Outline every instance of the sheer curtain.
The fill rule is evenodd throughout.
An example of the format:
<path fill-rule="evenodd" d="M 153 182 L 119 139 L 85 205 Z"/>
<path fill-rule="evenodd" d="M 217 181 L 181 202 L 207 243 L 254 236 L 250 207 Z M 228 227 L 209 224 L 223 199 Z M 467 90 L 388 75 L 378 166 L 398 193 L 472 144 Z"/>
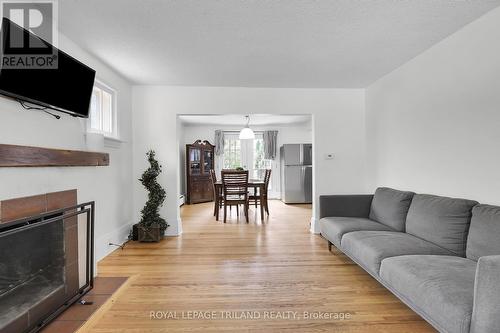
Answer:
<path fill-rule="evenodd" d="M 218 179 L 220 179 L 221 175 L 221 170 L 223 169 L 224 155 L 224 149 L 225 139 L 224 132 L 221 130 L 216 130 L 215 133 L 214 138 L 215 150 L 214 148 L 215 157 L 214 166 L 216 174 Z"/>
<path fill-rule="evenodd" d="M 221 130 L 215 130 L 214 140 L 215 148 L 215 154 L 216 156 L 220 156 L 223 155 L 224 151 L 224 132 Z"/>

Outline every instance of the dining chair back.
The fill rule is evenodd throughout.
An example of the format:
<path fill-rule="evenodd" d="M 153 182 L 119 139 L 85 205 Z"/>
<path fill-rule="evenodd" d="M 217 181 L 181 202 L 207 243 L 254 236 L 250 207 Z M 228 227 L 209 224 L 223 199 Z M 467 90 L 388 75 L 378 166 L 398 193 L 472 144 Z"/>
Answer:
<path fill-rule="evenodd" d="M 211 169 L 210 170 L 210 177 L 212 182 L 214 198 L 214 217 L 215 215 L 217 222 L 219 219 L 219 211 L 222 206 L 223 199 L 222 194 L 222 188 L 221 186 L 217 186 L 217 179 L 215 170 Z"/>
<path fill-rule="evenodd" d="M 210 169 L 210 176 L 213 184 L 215 185 L 217 181 L 217 179 L 216 174 L 214 169 Z"/>
<path fill-rule="evenodd" d="M 223 197 L 224 213 L 224 223 L 226 223 L 227 215 L 227 206 L 236 206 L 239 212 L 238 206 L 243 204 L 246 220 L 248 223 L 248 171 L 223 170 L 222 173 Z"/>
<path fill-rule="evenodd" d="M 267 196 L 269 186 L 271 175 L 271 169 L 267 169 L 265 170 L 264 181 L 265 185 L 264 190 L 265 188 L 265 193 L 262 193 Z"/>
<path fill-rule="evenodd" d="M 271 175 L 271 169 L 266 169 L 265 172 L 264 181 L 265 185 L 264 188 L 264 192 L 261 194 L 263 197 L 264 208 L 267 214 L 268 215 L 269 215 L 269 211 L 268 192 Z"/>
<path fill-rule="evenodd" d="M 259 188 L 259 192 L 255 189 L 254 193 L 249 196 L 249 202 L 257 207 L 259 205 L 261 205 L 261 219 L 264 220 L 263 212 L 265 211 L 269 216 L 268 194 L 271 175 L 271 169 L 266 169 L 265 172 L 263 181 L 265 186 Z"/>

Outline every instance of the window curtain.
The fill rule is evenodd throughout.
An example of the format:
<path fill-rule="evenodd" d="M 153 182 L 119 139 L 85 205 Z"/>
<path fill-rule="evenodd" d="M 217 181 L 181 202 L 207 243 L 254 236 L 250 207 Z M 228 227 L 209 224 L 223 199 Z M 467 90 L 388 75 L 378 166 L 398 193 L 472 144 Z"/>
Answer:
<path fill-rule="evenodd" d="M 221 130 L 216 130 L 215 133 L 215 139 L 214 137 L 215 145 L 215 154 L 216 156 L 220 156 L 223 155 L 224 151 L 224 132 Z"/>
<path fill-rule="evenodd" d="M 270 131 L 264 131 L 263 133 L 264 155 L 264 159 L 273 160 L 276 158 L 277 154 L 277 139 L 278 131 L 274 130 Z"/>
<path fill-rule="evenodd" d="M 224 132 L 221 130 L 216 130 L 215 132 L 214 141 L 215 147 L 214 151 L 215 155 L 215 161 L 214 165 L 217 179 L 221 179 L 221 171 L 223 167 L 224 156 L 224 143 L 225 139 L 224 136 Z"/>

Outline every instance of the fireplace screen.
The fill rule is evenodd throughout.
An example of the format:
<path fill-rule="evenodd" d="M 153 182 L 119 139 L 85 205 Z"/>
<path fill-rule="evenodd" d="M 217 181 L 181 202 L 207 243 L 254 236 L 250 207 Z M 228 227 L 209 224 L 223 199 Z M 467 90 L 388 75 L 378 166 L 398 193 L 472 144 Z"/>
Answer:
<path fill-rule="evenodd" d="M 0 225 L 0 332 L 36 332 L 58 314 L 92 288 L 93 266 L 93 203 L 89 203 L 7 223 Z"/>

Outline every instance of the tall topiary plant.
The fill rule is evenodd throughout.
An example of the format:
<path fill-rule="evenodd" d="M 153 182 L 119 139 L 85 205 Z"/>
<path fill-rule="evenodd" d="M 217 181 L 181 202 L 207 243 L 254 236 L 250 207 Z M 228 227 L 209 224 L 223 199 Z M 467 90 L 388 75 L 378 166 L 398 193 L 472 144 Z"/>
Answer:
<path fill-rule="evenodd" d="M 167 227 L 169 226 L 165 220 L 159 215 L 159 209 L 163 204 L 166 197 L 166 192 L 157 181 L 157 177 L 162 172 L 162 167 L 155 158 L 155 152 L 151 150 L 146 153 L 150 167 L 144 172 L 139 180 L 148 191 L 148 200 L 141 212 L 141 219 L 139 224 L 145 231 L 149 231 L 153 228 L 160 228 L 162 236 Z"/>

